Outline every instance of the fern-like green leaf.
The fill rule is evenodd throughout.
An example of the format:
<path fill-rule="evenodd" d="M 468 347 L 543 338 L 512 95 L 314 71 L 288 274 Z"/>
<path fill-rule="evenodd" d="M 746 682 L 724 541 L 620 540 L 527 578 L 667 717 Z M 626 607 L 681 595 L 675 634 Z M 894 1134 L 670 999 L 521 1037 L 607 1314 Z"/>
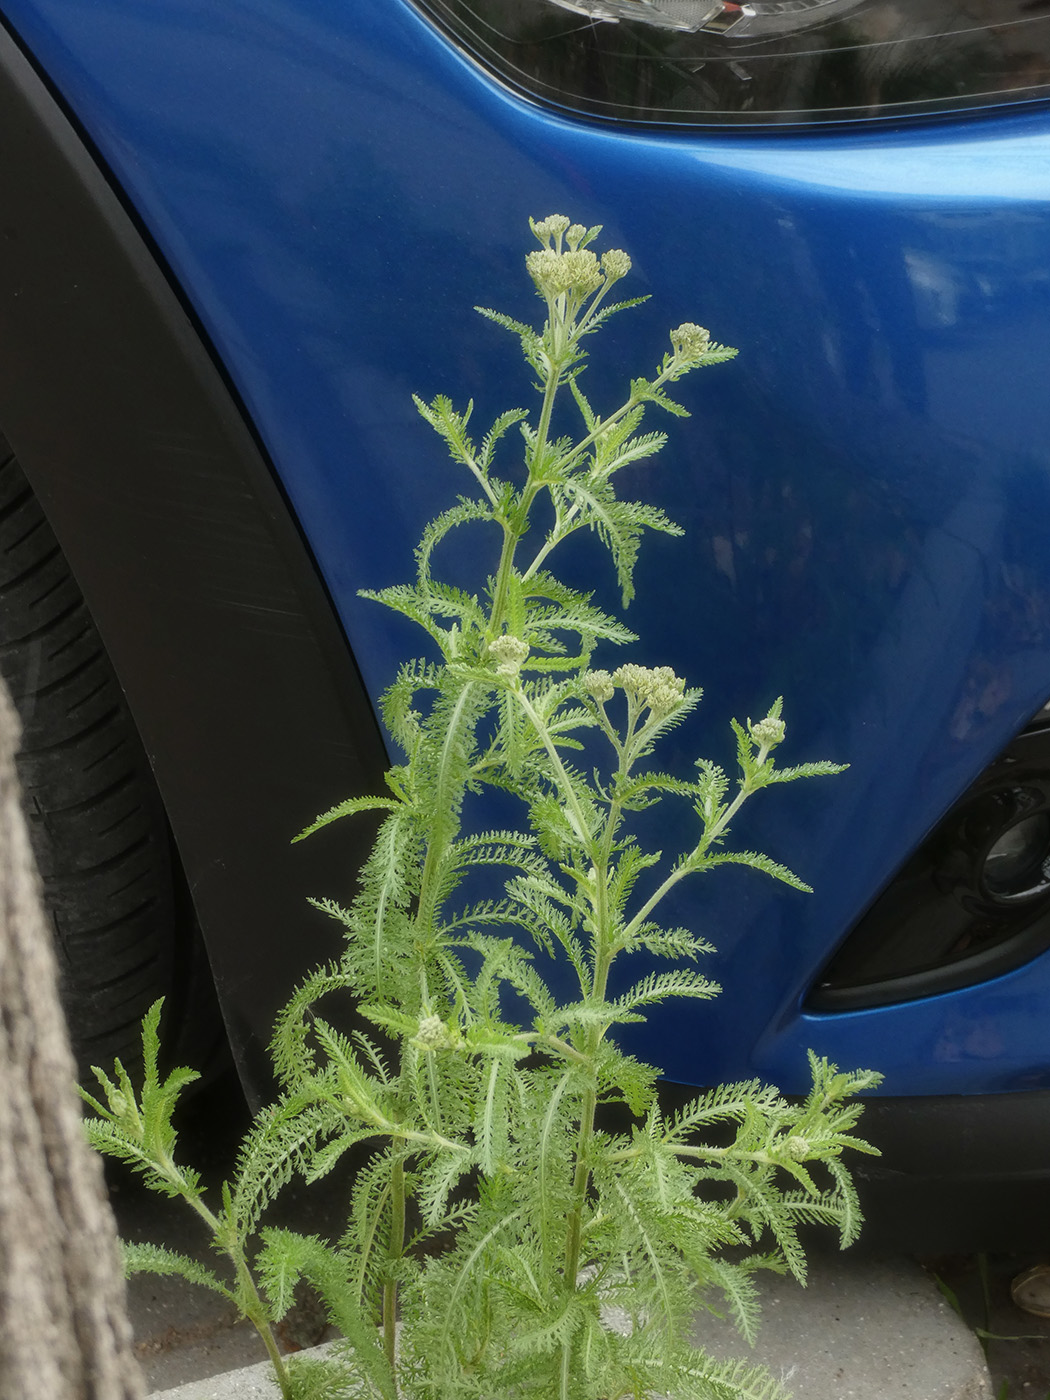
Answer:
<path fill-rule="evenodd" d="M 204 1287 L 218 1294 L 230 1302 L 235 1302 L 234 1295 L 213 1272 L 193 1258 L 154 1244 L 121 1242 L 125 1276 L 129 1277 L 136 1273 L 148 1273 L 167 1276 L 179 1276 L 194 1284 Z"/>
<path fill-rule="evenodd" d="M 812 893 L 812 888 L 786 867 L 774 861 L 762 853 L 747 851 L 742 852 L 725 852 L 705 853 L 698 868 L 708 869 L 719 865 L 732 864 L 744 865 L 777 879 L 804 893 Z"/>
<path fill-rule="evenodd" d="M 397 1400 L 398 1392 L 392 1369 L 380 1343 L 374 1320 L 359 1304 L 348 1282 L 354 1265 L 340 1251 L 311 1236 L 297 1235 L 290 1231 L 269 1229 L 263 1232 L 264 1254 L 260 1262 L 262 1276 L 282 1301 L 290 1296 L 290 1288 L 300 1277 L 308 1280 L 322 1297 L 332 1321 L 352 1346 L 354 1368 L 383 1400 Z"/>
<path fill-rule="evenodd" d="M 619 1020 L 619 1013 L 625 1011 L 632 1012 L 641 1007 L 657 1004 L 670 998 L 683 998 L 707 1000 L 718 994 L 719 986 L 700 974 L 690 970 L 677 970 L 671 972 L 647 974 L 626 993 L 615 1000 L 613 1006 Z"/>
<path fill-rule="evenodd" d="M 349 815 L 353 815 L 363 811 L 384 810 L 395 810 L 400 804 L 394 800 L 378 797 L 359 797 L 345 800 L 318 817 L 293 839 L 293 844 L 302 840 L 335 821 Z"/>

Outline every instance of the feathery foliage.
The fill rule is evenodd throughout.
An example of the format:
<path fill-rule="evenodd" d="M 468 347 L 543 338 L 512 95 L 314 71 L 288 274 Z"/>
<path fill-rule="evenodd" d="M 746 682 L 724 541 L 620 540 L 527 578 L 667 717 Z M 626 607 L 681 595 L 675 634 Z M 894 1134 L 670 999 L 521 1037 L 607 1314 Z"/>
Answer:
<path fill-rule="evenodd" d="M 632 642 L 628 628 L 549 572 L 549 557 L 581 529 L 604 542 L 625 604 L 644 532 L 681 533 L 657 508 L 617 495 L 617 472 L 660 451 L 665 434 L 642 429 L 650 406 L 684 417 L 666 387 L 734 354 L 689 322 L 677 328 L 653 377 L 633 379 L 626 400 L 604 416 L 583 392 L 584 338 L 633 301 L 606 304 L 607 293 L 631 268 L 626 253 L 589 251 L 599 232 L 555 215 L 531 225 L 539 245 L 525 261 L 546 312 L 540 331 L 492 310 L 481 313 L 517 337 L 542 396 L 536 417 L 514 408 L 474 440 L 471 413 L 442 395 L 416 406 L 466 472 L 469 493 L 429 524 L 417 549 L 415 581 L 368 595 L 414 620 L 428 637 L 432 656 L 403 664 L 384 698 L 384 718 L 404 757 L 387 775 L 388 796 L 349 798 L 301 833 L 365 812 L 383 816 L 351 907 L 317 901 L 346 931 L 345 954 L 294 992 L 278 1023 L 272 1048 L 283 1095 L 253 1126 L 218 1214 L 205 1205 L 197 1176 L 176 1164 L 171 1114 L 189 1071 L 157 1075 L 158 1006 L 144 1022 L 146 1082 L 139 1096 L 118 1064 L 114 1079 L 100 1072 L 91 1139 L 197 1210 L 230 1263 L 231 1283 L 165 1250 L 132 1251 L 128 1267 L 175 1273 L 227 1291 L 264 1334 L 285 1397 L 356 1394 L 381 1400 L 615 1400 L 665 1395 L 681 1400 L 772 1400 L 783 1392 L 760 1368 L 713 1361 L 686 1341 L 696 1308 L 724 1306 L 749 1340 L 757 1324 L 754 1273 L 769 1268 L 806 1276 L 800 1226 L 829 1224 L 848 1245 L 861 1221 L 843 1150 L 871 1151 L 853 1132 L 874 1073 L 844 1074 L 811 1055 L 813 1090 L 801 1105 L 758 1083 L 721 1086 L 668 1117 L 657 1099 L 657 1071 L 621 1050 L 614 1031 L 669 999 L 708 999 L 720 989 L 691 965 L 710 947 L 688 930 L 660 924 L 660 905 L 681 880 L 732 862 L 806 890 L 802 879 L 766 855 L 726 847 L 734 815 L 762 787 L 839 771 L 827 762 L 777 769 L 773 754 L 785 738 L 779 699 L 762 720 L 734 725 L 738 778 L 700 758 L 692 778 L 648 766 L 661 738 L 688 718 L 702 697 L 666 667 L 591 668 L 594 648 Z M 345 1234 L 336 1244 L 260 1226 L 266 1206 L 295 1171 L 315 1180 L 363 1141 L 374 1151 L 355 1179 Z M 329 1362 L 287 1369 L 269 1333 L 303 1278 L 315 1285 L 348 1347 Z M 443 545 L 462 526 L 491 531 L 494 569 L 471 594 L 437 576 Z M 692 806 L 694 831 L 671 859 L 644 845 L 644 810 L 668 798 Z M 522 829 L 471 831 L 466 806 L 489 785 L 521 800 Z M 676 966 L 647 972 L 625 991 L 610 991 L 615 960 L 641 949 Z M 347 1037 L 325 1019 L 323 1002 L 349 996 L 374 1030 Z M 608 1106 L 625 1105 L 635 1125 L 626 1133 L 608 1127 Z M 494 473 L 516 437 L 520 462 Z"/>

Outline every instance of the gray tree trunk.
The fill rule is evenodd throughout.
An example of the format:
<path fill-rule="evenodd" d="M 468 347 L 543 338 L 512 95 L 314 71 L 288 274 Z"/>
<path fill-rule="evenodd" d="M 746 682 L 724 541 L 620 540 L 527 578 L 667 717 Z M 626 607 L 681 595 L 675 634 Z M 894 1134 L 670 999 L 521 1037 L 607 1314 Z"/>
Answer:
<path fill-rule="evenodd" d="M 0 682 L 0 1400 L 138 1400 L 146 1392 L 132 1349 L 115 1227 L 104 1190 L 101 1163 L 84 1141 L 74 1086 L 76 1073 L 57 993 L 56 971 L 49 930 L 41 909 L 39 883 L 20 806 L 14 760 L 20 727 L 6 690 Z"/>

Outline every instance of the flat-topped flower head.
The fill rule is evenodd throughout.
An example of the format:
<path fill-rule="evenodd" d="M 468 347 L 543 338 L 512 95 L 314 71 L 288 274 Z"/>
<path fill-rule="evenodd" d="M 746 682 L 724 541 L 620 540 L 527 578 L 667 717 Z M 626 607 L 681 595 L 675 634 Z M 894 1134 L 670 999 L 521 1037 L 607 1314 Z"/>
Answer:
<path fill-rule="evenodd" d="M 446 1028 L 442 1019 L 435 1015 L 429 1015 L 420 1021 L 415 1039 L 422 1045 L 431 1047 L 443 1043 L 446 1037 Z"/>
<path fill-rule="evenodd" d="M 552 297 L 571 292 L 580 297 L 586 296 L 601 286 L 604 279 L 598 260 L 593 252 L 584 249 L 573 251 L 559 252 L 547 248 L 530 252 L 526 258 L 527 269 L 541 295 Z"/>
<path fill-rule="evenodd" d="M 640 695 L 648 685 L 651 673 L 649 669 L 633 663 L 624 663 L 613 672 L 613 682 L 634 695 Z"/>
<path fill-rule="evenodd" d="M 648 706 L 656 718 L 661 718 L 676 709 L 683 697 L 685 685 L 684 680 L 676 676 L 672 668 L 666 667 L 648 668 L 631 663 L 627 663 L 616 670 L 611 678 L 640 704 Z"/>
<path fill-rule="evenodd" d="M 660 718 L 676 709 L 683 697 L 685 682 L 668 667 L 659 667 L 654 670 L 648 696 L 648 703 L 654 715 Z"/>

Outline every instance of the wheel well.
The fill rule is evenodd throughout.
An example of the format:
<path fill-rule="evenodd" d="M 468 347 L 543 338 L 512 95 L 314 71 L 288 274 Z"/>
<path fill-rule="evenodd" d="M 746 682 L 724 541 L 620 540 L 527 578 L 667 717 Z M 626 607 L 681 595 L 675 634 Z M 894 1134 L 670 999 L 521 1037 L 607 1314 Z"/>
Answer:
<path fill-rule="evenodd" d="M 0 171 L 6 195 L 0 241 L 0 419 L 89 604 L 155 775 L 201 926 L 235 1057 L 251 1098 L 265 1094 L 270 1078 L 264 1046 L 288 989 L 309 967 L 332 956 L 338 944 L 325 921 L 303 908 L 309 894 L 348 894 L 365 833 L 289 846 L 290 837 L 318 812 L 346 795 L 375 790 L 387 762 L 375 716 L 315 565 L 264 452 L 148 239 L 122 204 L 91 151 L 10 35 L 0 28 Z"/>

